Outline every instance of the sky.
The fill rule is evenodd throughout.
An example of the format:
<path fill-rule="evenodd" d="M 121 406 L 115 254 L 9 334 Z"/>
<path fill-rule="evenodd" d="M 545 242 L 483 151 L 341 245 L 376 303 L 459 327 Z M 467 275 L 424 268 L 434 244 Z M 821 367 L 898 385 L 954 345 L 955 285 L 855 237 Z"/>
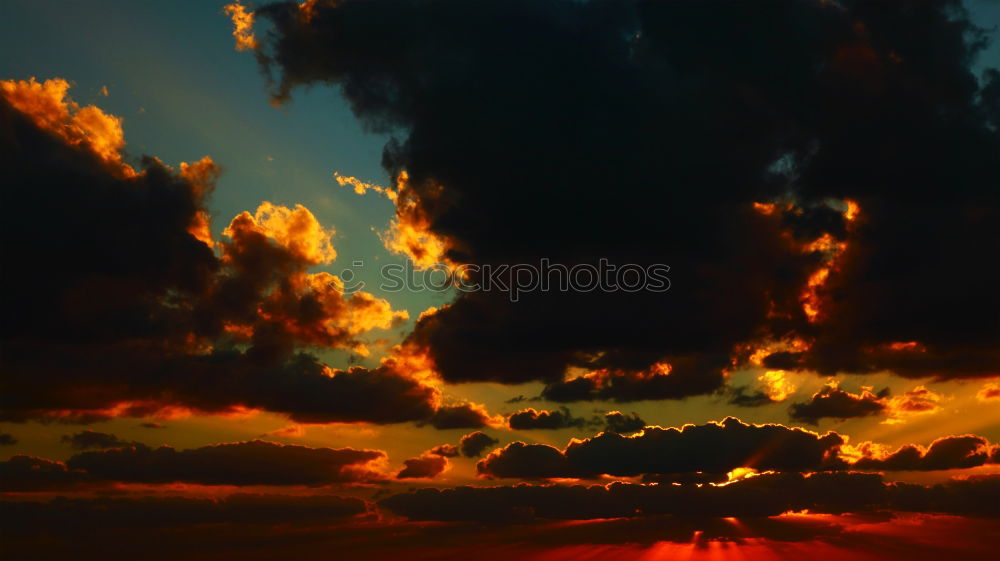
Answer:
<path fill-rule="evenodd" d="M 0 142 L 3 146 L 4 327 L 0 336 L 0 504 L 19 539 L 1 558 L 61 558 L 78 546 L 92 556 L 299 558 L 337 550 L 358 558 L 466 558 L 470 555 L 546 559 L 723 558 L 982 558 L 1000 512 L 1000 300 L 996 288 L 1000 240 L 1000 2 L 773 2 L 753 6 L 716 2 L 309 2 L 266 4 L 211 2 L 6 2 L 0 24 Z M 519 298 L 485 280 L 519 283 L 544 262 L 567 266 L 629 265 L 642 282 L 639 289 L 523 286 Z M 412 279 L 456 281 L 442 290 L 387 287 L 385 266 L 405 268 Z M 648 284 L 656 267 L 669 271 L 667 290 Z M 175 535 L 172 546 L 154 553 L 142 544 Z"/>

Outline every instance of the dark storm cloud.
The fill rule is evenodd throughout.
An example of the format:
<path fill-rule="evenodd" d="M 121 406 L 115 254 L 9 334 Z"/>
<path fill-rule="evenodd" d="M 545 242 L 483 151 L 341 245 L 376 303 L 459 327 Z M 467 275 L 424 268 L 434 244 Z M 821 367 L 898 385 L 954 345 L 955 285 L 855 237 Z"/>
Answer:
<path fill-rule="evenodd" d="M 179 482 L 212 485 L 302 485 L 317 486 L 338 483 L 365 482 L 376 481 L 385 478 L 370 463 L 385 459 L 385 452 L 374 450 L 315 448 L 256 440 L 243 442 L 220 444 L 191 449 L 179 450 L 166 446 L 154 448 L 139 445 L 122 448 L 80 453 L 70 458 L 66 463 L 67 469 L 82 471 L 93 480 L 116 481 L 142 483 L 164 483 Z"/>
<path fill-rule="evenodd" d="M 884 399 L 888 394 L 888 387 L 876 394 L 864 390 L 859 394 L 853 394 L 833 386 L 825 386 L 814 394 L 808 402 L 792 404 L 789 409 L 791 419 L 816 425 L 820 419 L 825 418 L 845 419 L 862 417 L 881 414 L 885 411 L 887 406 Z"/>
<path fill-rule="evenodd" d="M 508 426 L 513 430 L 555 429 L 572 428 L 582 428 L 586 422 L 583 418 L 574 417 L 566 407 L 556 410 L 537 410 L 530 408 L 513 413 L 508 418 Z"/>
<path fill-rule="evenodd" d="M 78 450 L 115 448 L 139 443 L 124 441 L 112 434 L 99 432 L 91 430 L 86 430 L 70 435 L 63 435 L 60 439 L 61 442 L 66 443 Z"/>
<path fill-rule="evenodd" d="M 351 347 L 357 332 L 395 318 L 386 303 L 357 294 L 345 298 L 330 287 L 327 276 L 309 276 L 305 270 L 333 253 L 309 210 L 266 207 L 265 215 L 240 214 L 229 227 L 229 240 L 210 248 L 204 239 L 208 227 L 205 203 L 220 169 L 208 159 L 173 170 L 155 158 L 143 156 L 137 171 L 86 143 L 59 136 L 74 127 L 47 129 L 41 125 L 56 117 L 37 112 L 66 103 L 59 94 L 51 98 L 50 85 L 33 82 L 5 82 L 0 101 L 0 165 L 4 170 L 3 208 L 17 209 L 2 225 L 2 256 L 10 271 L 3 275 L 0 302 L 18 322 L 4 322 L 0 334 L 5 369 L 0 380 L 0 420 L 91 424 L 116 416 L 144 416 L 175 408 L 218 413 L 243 406 L 278 412 L 302 422 L 394 422 L 419 421 L 458 416 L 447 410 L 436 416 L 437 391 L 388 366 L 369 369 L 334 370 L 296 349 L 303 347 Z M 272 239 L 260 222 L 266 217 L 276 229 L 294 219 L 298 226 Z M 453 419 L 451 426 L 478 427 L 472 414 L 464 424 Z"/>
<path fill-rule="evenodd" d="M 460 443 L 460 449 L 463 456 L 468 457 L 478 457 L 488 448 L 499 443 L 498 440 L 480 431 L 476 431 L 462 436 Z"/>
<path fill-rule="evenodd" d="M 547 445 L 515 442 L 493 452 L 477 464 L 477 471 L 484 476 L 504 478 L 549 478 L 594 476 L 600 474 L 623 476 L 696 472 L 725 473 L 739 467 L 751 467 L 758 470 L 795 471 L 811 471 L 841 467 L 845 464 L 836 457 L 844 438 L 830 431 L 824 435 L 779 425 L 747 425 L 731 417 L 718 424 L 687 425 L 679 429 L 674 428 L 646 427 L 641 435 L 627 438 L 612 432 L 605 432 L 591 438 L 571 442 L 564 451 Z"/>
<path fill-rule="evenodd" d="M 861 512 L 885 509 L 1000 517 L 997 500 L 1000 496 L 1000 476 L 989 476 L 927 487 L 903 484 L 885 484 L 879 475 L 850 473 L 820 473 L 807 476 L 796 474 L 766 474 L 723 485 L 646 485 L 615 483 L 605 486 L 548 486 L 522 485 L 502 487 L 461 487 L 449 489 L 423 489 L 386 498 L 379 502 L 379 506 L 415 520 L 503 522 L 554 519 L 578 520 L 604 518 L 653 516 L 666 514 L 687 517 L 743 517 L 776 516 L 785 512 L 807 510 L 811 513 Z"/>
<path fill-rule="evenodd" d="M 638 413 L 633 412 L 629 416 L 619 411 L 612 411 L 605 414 L 606 431 L 622 434 L 627 434 L 637 432 L 643 429 L 646 425 L 645 421 L 639 417 Z"/>
<path fill-rule="evenodd" d="M 432 451 L 418 457 L 405 460 L 404 465 L 405 467 L 396 474 L 396 479 L 421 478 L 432 478 L 445 471 L 448 465 L 448 461 L 446 457 Z"/>
<path fill-rule="evenodd" d="M 255 11 L 274 27 L 259 49 L 284 101 L 298 85 L 337 84 L 365 125 L 394 134 L 382 161 L 393 176 L 408 172 L 403 198 L 412 201 L 432 232 L 447 241 L 452 261 L 485 264 L 538 263 L 542 257 L 566 265 L 597 262 L 671 265 L 669 292 L 533 292 L 512 303 L 500 292 L 463 293 L 452 305 L 420 321 L 410 341 L 427 347 L 446 381 L 548 382 L 545 397 L 554 401 L 680 398 L 718 390 L 733 347 L 764 332 L 779 337 L 795 333 L 816 341 L 810 350 L 781 362 L 828 373 L 891 370 L 906 376 L 971 377 L 1000 372 L 1000 295 L 993 285 L 1000 262 L 983 257 L 1000 252 L 1000 139 L 996 126 L 1000 79 L 992 72 L 980 84 L 968 69 L 984 42 L 957 1 L 827 2 L 772 0 L 762 3 L 684 0 L 672 2 L 401 2 L 388 12 L 373 3 L 351 1 L 271 4 Z M 824 261 L 823 251 L 794 249 L 779 231 L 801 246 L 825 234 L 848 248 L 816 294 L 821 310 L 811 322 L 800 302 L 810 274 Z M 788 200 L 791 207 L 766 217 L 752 210 L 753 201 Z M 569 365 L 600 371 L 602 376 L 561 380 Z M 840 206 L 849 198 L 860 205 L 861 213 L 849 227 Z M 884 344 L 920 341 L 923 352 L 887 351 Z M 657 362 L 674 365 L 671 375 L 656 374 Z"/>

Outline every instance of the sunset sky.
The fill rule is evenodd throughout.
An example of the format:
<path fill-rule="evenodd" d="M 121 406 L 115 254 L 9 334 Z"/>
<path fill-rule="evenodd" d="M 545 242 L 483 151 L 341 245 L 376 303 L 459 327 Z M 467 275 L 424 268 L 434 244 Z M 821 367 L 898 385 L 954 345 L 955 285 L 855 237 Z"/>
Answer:
<path fill-rule="evenodd" d="M 3 322 L 0 337 L 0 490 L 4 524 L 0 558 L 391 559 L 987 559 L 996 556 L 1000 495 L 1000 4 L 994 0 L 494 1 L 116 2 L 4 2 L 0 26 L 0 142 L 2 158 Z M 669 266 L 669 288 L 529 290 L 391 289 L 384 266 L 406 267 L 414 279 L 440 278 L 468 267 L 537 267 L 541 262 L 563 265 Z"/>

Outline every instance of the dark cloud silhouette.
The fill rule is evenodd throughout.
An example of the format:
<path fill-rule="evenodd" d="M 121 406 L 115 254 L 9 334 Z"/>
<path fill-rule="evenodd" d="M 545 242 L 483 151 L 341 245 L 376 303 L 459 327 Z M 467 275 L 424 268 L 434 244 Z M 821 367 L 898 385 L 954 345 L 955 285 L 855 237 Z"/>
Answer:
<path fill-rule="evenodd" d="M 8 433 L 0 433 L 0 446 L 13 445 L 19 441 L 14 436 Z"/>
<path fill-rule="evenodd" d="M 973 467 L 990 462 L 996 464 L 996 458 L 991 458 L 990 444 L 984 437 L 973 435 L 941 437 L 932 442 L 926 449 L 912 445 L 903 446 L 894 452 L 884 456 L 876 456 L 869 453 L 857 460 L 852 467 L 856 469 L 896 471 L 909 470 L 940 470 Z"/>
<path fill-rule="evenodd" d="M 84 531 L 94 531 L 101 527 L 124 529 L 145 529 L 156 526 L 172 527 L 205 524 L 290 524 L 299 526 L 364 515 L 368 512 L 368 504 L 361 499 L 326 495 L 294 496 L 245 494 L 239 493 L 219 498 L 163 497 L 137 497 L 72 498 L 60 497 L 47 502 L 0 502 L 7 531 L 30 533 L 42 528 L 77 528 Z"/>
<path fill-rule="evenodd" d="M 579 376 L 566 380 L 548 383 L 543 390 L 541 398 L 559 403 L 604 400 L 622 402 L 665 399 L 680 399 L 693 395 L 709 393 L 721 387 L 723 379 L 722 371 L 730 362 L 726 354 L 719 353 L 712 356 L 693 359 L 683 358 L 672 358 L 669 370 L 655 365 L 648 370 L 632 370 L 626 369 L 598 370 L 596 374 Z"/>
<path fill-rule="evenodd" d="M 816 392 L 807 402 L 792 404 L 789 409 L 790 417 L 794 420 L 806 422 L 815 425 L 823 418 L 847 419 L 881 414 L 885 411 L 887 406 L 884 399 L 888 394 L 888 387 L 876 394 L 864 389 L 860 394 L 853 394 L 833 386 L 828 385 Z"/>
<path fill-rule="evenodd" d="M 619 411 L 612 411 L 605 414 L 604 418 L 606 431 L 622 434 L 627 434 L 637 432 L 643 429 L 646 425 L 645 421 L 639 417 L 638 413 L 633 412 L 629 416 Z"/>
<path fill-rule="evenodd" d="M 457 446 L 449 444 L 444 444 L 433 447 L 428 453 L 448 458 L 455 457 L 459 456 L 459 450 Z"/>
<path fill-rule="evenodd" d="M 479 428 L 489 426 L 491 422 L 489 415 L 483 407 L 475 404 L 462 404 L 451 406 L 442 406 L 432 413 L 428 420 L 422 421 L 417 424 L 429 424 L 439 430 Z"/>
<path fill-rule="evenodd" d="M 476 431 L 465 435 L 461 438 L 459 447 L 463 456 L 468 457 L 479 457 L 488 448 L 499 443 L 498 440 L 480 431 Z"/>
<path fill-rule="evenodd" d="M 602 257 L 612 263 L 669 264 L 669 292 L 541 291 L 524 293 L 515 304 L 501 291 L 462 293 L 452 305 L 420 320 L 409 342 L 427 348 L 445 381 L 547 382 L 543 396 L 551 401 L 671 399 L 717 391 L 735 346 L 762 335 L 806 337 L 811 348 L 774 357 L 769 363 L 833 373 L 891 370 L 903 376 L 980 377 L 999 372 L 1000 296 L 990 284 L 1000 265 L 982 256 L 1000 252 L 999 191 L 987 187 L 1000 182 L 997 72 L 976 80 L 969 67 L 985 43 L 957 0 L 841 3 L 776 0 L 761 5 L 687 0 L 663 3 L 460 2 L 402 3 L 390 14 L 367 2 L 275 3 L 255 11 L 273 27 L 257 52 L 275 80 L 276 99 L 286 100 L 297 86 L 337 84 L 365 126 L 394 134 L 384 153 L 384 166 L 401 185 L 397 219 L 443 239 L 451 261 L 496 265 L 527 263 L 595 264 Z M 568 367 L 585 368 L 593 374 L 563 380 Z M 410 254 L 426 257 L 426 248 L 409 247 Z"/>
<path fill-rule="evenodd" d="M 513 430 L 555 429 L 572 428 L 582 428 L 586 422 L 583 418 L 574 417 L 566 407 L 556 410 L 537 410 L 530 408 L 513 413 L 507 418 L 508 426 Z"/>
<path fill-rule="evenodd" d="M 437 391 L 396 368 L 334 370 L 296 349 L 312 347 L 355 349 L 360 332 L 394 325 L 402 316 L 382 301 L 362 292 L 344 297 L 331 274 L 306 272 L 309 267 L 333 259 L 328 233 L 303 206 L 292 209 L 264 203 L 254 214 L 243 212 L 230 223 L 224 242 L 211 240 L 206 204 L 220 169 L 209 159 L 171 169 L 155 158 L 144 155 L 135 169 L 121 161 L 121 125 L 95 107 L 85 108 L 91 118 L 107 119 L 107 127 L 79 138 L 69 133 L 83 129 L 72 112 L 75 105 L 63 98 L 68 84 L 56 79 L 50 82 L 5 82 L 0 97 L 0 159 L 8 186 L 0 203 L 19 212 L 2 225 L 2 259 L 16 268 L 2 279 L 1 303 L 24 321 L 6 322 L 0 332 L 5 371 L 0 379 L 0 420 L 91 424 L 115 416 L 144 416 L 175 408 L 217 413 L 243 407 L 272 410 L 302 422 L 375 422 L 427 421 L 436 415 Z M 55 254 L 63 256 L 60 274 L 42 274 Z"/>
<path fill-rule="evenodd" d="M 879 475 L 851 473 L 818 473 L 808 476 L 797 474 L 765 474 L 724 485 L 646 485 L 619 483 L 602 486 L 523 485 L 499 487 L 461 487 L 449 489 L 422 489 L 381 499 L 379 506 L 415 520 L 503 522 L 555 519 L 581 520 L 603 518 L 656 516 L 666 514 L 690 518 L 775 516 L 790 511 L 808 510 L 812 513 L 862 512 L 885 509 L 998 517 L 1000 512 L 995 500 L 1000 492 L 1000 476 L 989 476 L 928 487 L 904 484 L 885 484 Z"/>
<path fill-rule="evenodd" d="M 488 477 L 507 478 L 536 479 L 582 477 L 593 474 L 572 466 L 562 452 L 556 448 L 543 444 L 527 444 L 516 440 L 501 449 L 496 450 L 477 463 L 477 473 Z"/>
<path fill-rule="evenodd" d="M 166 425 L 160 423 L 154 422 L 144 422 L 139 424 L 141 427 L 151 429 L 157 429 L 166 428 Z"/>
<path fill-rule="evenodd" d="M 555 478 L 593 478 L 603 474 L 625 477 L 642 476 L 643 481 L 673 483 L 724 481 L 727 473 L 737 468 L 782 472 L 943 470 L 968 468 L 996 462 L 997 451 L 986 438 L 974 435 L 950 436 L 939 438 L 926 447 L 907 445 L 890 454 L 883 447 L 867 442 L 856 447 L 860 456 L 840 453 L 846 439 L 836 432 L 818 433 L 776 424 L 753 425 L 729 417 L 719 423 L 710 422 L 704 425 L 686 425 L 680 428 L 644 427 L 639 435 L 625 436 L 610 431 L 582 440 L 573 440 L 562 450 L 549 445 L 514 442 L 495 450 L 477 463 L 477 473 L 488 478 L 550 479 Z"/>
<path fill-rule="evenodd" d="M 646 427 L 639 436 L 625 437 L 613 432 L 605 432 L 591 438 L 571 442 L 564 451 L 547 445 L 515 442 L 493 452 L 477 464 L 477 471 L 484 476 L 506 478 L 551 478 L 592 476 L 603 474 L 626 476 L 696 472 L 725 473 L 739 467 L 750 467 L 758 470 L 795 471 L 810 471 L 838 468 L 846 465 L 837 456 L 843 437 L 831 431 L 823 435 L 780 425 L 749 425 L 730 417 L 721 422 L 672 428 Z"/>
<path fill-rule="evenodd" d="M 730 389 L 729 393 L 730 397 L 728 401 L 729 404 L 741 407 L 758 407 L 775 403 L 766 393 L 760 390 L 750 390 L 748 386 L 735 386 Z"/>
<path fill-rule="evenodd" d="M 86 479 L 86 474 L 81 472 L 68 470 L 64 463 L 41 458 L 17 454 L 4 461 L 0 461 L 0 491 L 9 492 L 25 492 L 59 490 L 65 490 L 70 489 Z"/>
<path fill-rule="evenodd" d="M 179 450 L 166 446 L 154 448 L 138 445 L 121 448 L 79 453 L 65 462 L 68 469 L 84 472 L 92 480 L 150 483 L 184 482 L 211 485 L 303 485 L 316 486 L 343 483 L 379 481 L 385 477 L 371 463 L 385 460 L 385 452 L 374 450 L 315 448 L 256 440 L 243 442 L 219 444 L 191 449 Z"/>
<path fill-rule="evenodd" d="M 448 461 L 446 457 L 432 451 L 415 458 L 408 459 L 404 461 L 404 468 L 397 473 L 396 479 L 421 478 L 432 478 L 445 471 L 448 465 Z"/>
<path fill-rule="evenodd" d="M 242 559 L 311 558 L 332 551 L 350 559 L 408 559 L 454 561 L 468 558 L 471 549 L 484 561 L 507 561 L 513 550 L 518 557 L 539 558 L 566 553 L 564 546 L 599 549 L 602 556 L 630 558 L 655 545 L 657 554 L 735 548 L 748 555 L 780 549 L 800 549 L 809 557 L 833 549 L 838 560 L 848 556 L 881 558 L 893 556 L 922 561 L 945 559 L 988 559 L 996 522 L 994 518 L 960 518 L 922 514 L 863 512 L 841 515 L 722 518 L 658 515 L 589 520 L 586 524 L 572 524 L 560 519 L 532 518 L 529 509 L 521 509 L 514 521 L 530 520 L 523 524 L 485 524 L 480 521 L 434 523 L 399 519 L 387 524 L 376 523 L 364 513 L 365 503 L 356 499 L 232 495 L 224 499 L 132 498 L 58 499 L 46 502 L 0 502 L 0 514 L 5 522 L 4 554 L 15 559 L 101 558 L 106 559 L 178 559 L 198 550 L 200 557 L 238 557 Z M 484 493 L 484 500 L 503 504 L 552 504 L 544 490 L 504 499 Z M 411 504 L 407 507 L 429 516 L 448 516 L 447 509 L 432 510 Z M 562 514 L 566 509 L 542 507 L 543 514 Z M 552 492 L 551 497 L 576 497 L 583 493 Z M 587 516 L 599 509 L 588 504 L 579 516 Z"/>
<path fill-rule="evenodd" d="M 178 482 L 211 485 L 296 485 L 319 486 L 332 484 L 378 482 L 386 478 L 377 465 L 387 457 L 384 452 L 373 450 L 314 448 L 256 440 L 244 442 L 227 443 L 182 450 L 166 446 L 153 448 L 134 442 L 121 447 L 79 453 L 69 458 L 65 463 L 18 454 L 0 464 L 3 491 L 40 491 L 63 490 L 121 482 L 154 484 Z"/>
<path fill-rule="evenodd" d="M 139 443 L 124 441 L 112 434 L 105 433 L 94 431 L 88 429 L 81 432 L 70 435 L 63 435 L 59 441 L 66 443 L 78 450 L 115 448 Z"/>

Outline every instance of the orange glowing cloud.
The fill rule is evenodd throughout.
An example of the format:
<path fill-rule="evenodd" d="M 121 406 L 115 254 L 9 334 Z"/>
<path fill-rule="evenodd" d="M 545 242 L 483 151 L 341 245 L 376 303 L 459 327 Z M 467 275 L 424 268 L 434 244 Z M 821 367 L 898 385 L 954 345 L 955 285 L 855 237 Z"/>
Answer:
<path fill-rule="evenodd" d="M 381 195 L 385 196 L 392 201 L 397 201 L 397 192 L 391 188 L 387 188 L 371 183 L 365 182 L 353 176 L 344 176 L 338 172 L 334 172 L 334 177 L 340 186 L 350 186 L 357 195 L 364 195 L 370 190 Z"/>
<path fill-rule="evenodd" d="M 984 385 L 982 389 L 976 395 L 977 401 L 984 402 L 1000 401 L 1000 383 L 992 382 Z"/>
<path fill-rule="evenodd" d="M 122 162 L 121 150 L 125 145 L 122 118 L 106 114 L 95 106 L 81 106 L 66 96 L 70 86 L 66 79 L 54 78 L 40 83 L 33 77 L 26 81 L 0 80 L 0 93 L 16 109 L 28 116 L 41 128 L 58 136 L 70 145 L 86 147 L 109 165 L 110 169 L 123 178 L 137 174 L 132 167 Z"/>
<path fill-rule="evenodd" d="M 823 264 L 811 274 L 806 282 L 806 286 L 799 298 L 802 305 L 802 311 L 810 322 L 815 323 L 822 319 L 823 297 L 823 290 L 830 278 L 830 274 L 840 270 L 841 262 L 847 249 L 847 242 L 837 241 L 828 232 L 803 247 L 803 253 L 820 253 L 823 257 Z M 861 208 L 856 201 L 845 200 L 843 214 L 849 230 L 852 224 L 857 221 Z"/>
<path fill-rule="evenodd" d="M 437 371 L 436 364 L 426 348 L 410 343 L 403 343 L 392 348 L 390 354 L 382 360 L 382 365 L 394 371 L 431 387 L 440 388 L 443 383 Z"/>
<path fill-rule="evenodd" d="M 213 189 L 220 172 L 219 167 L 210 157 L 206 156 L 194 163 L 180 162 L 180 175 L 189 181 L 197 196 L 202 200 Z M 197 210 L 188 227 L 188 232 L 197 239 L 210 247 L 215 247 L 211 232 L 210 216 L 206 210 Z"/>
<path fill-rule="evenodd" d="M 758 379 L 763 385 L 765 393 L 772 402 L 782 402 L 795 392 L 797 388 L 795 384 L 788 380 L 787 373 L 783 370 L 769 370 L 760 375 Z"/>
<path fill-rule="evenodd" d="M 337 255 L 330 238 L 335 234 L 333 228 L 324 228 L 306 207 L 298 205 L 293 209 L 264 201 L 252 215 L 246 211 L 235 217 L 223 233 L 230 241 L 222 243 L 222 261 L 231 269 L 233 278 L 252 279 L 260 293 L 255 317 L 225 323 L 224 330 L 238 340 L 249 340 L 262 325 L 277 326 L 298 341 L 317 346 L 348 348 L 363 356 L 370 354 L 368 348 L 356 339 L 357 335 L 376 329 L 388 329 L 409 318 L 405 310 L 393 310 L 389 302 L 362 291 L 347 293 L 341 278 L 326 272 L 306 273 L 307 266 L 331 263 Z"/>
<path fill-rule="evenodd" d="M 450 245 L 447 240 L 432 232 L 430 219 L 419 203 L 418 196 L 409 185 L 409 175 L 404 171 L 400 173 L 397 179 L 396 217 L 391 224 L 389 230 L 381 236 L 385 247 L 391 252 L 407 256 L 419 268 L 428 268 L 438 264 L 453 265 L 445 258 Z M 439 192 L 443 187 L 437 186 Z"/>
<path fill-rule="evenodd" d="M 899 352 L 926 352 L 926 349 L 923 345 L 916 341 L 909 341 L 905 342 L 896 342 L 888 343 L 885 347 L 887 350 Z"/>
<path fill-rule="evenodd" d="M 796 337 L 787 339 L 775 340 L 768 340 L 747 344 L 740 345 L 736 350 L 738 356 L 735 360 L 737 364 L 741 362 L 741 357 L 745 356 L 750 365 L 759 367 L 763 365 L 766 358 L 777 353 L 800 353 L 808 350 L 811 346 L 809 342 L 801 338 Z"/>
<path fill-rule="evenodd" d="M 223 7 L 223 12 L 231 18 L 234 27 L 233 34 L 237 50 L 253 50 L 257 48 L 257 42 L 253 32 L 254 16 L 253 12 L 248 10 L 237 1 Z"/>
<path fill-rule="evenodd" d="M 316 13 L 316 6 L 317 0 L 305 0 L 298 5 L 299 15 L 303 21 L 308 22 L 312 20 Z"/>
<path fill-rule="evenodd" d="M 336 258 L 336 252 L 331 241 L 335 230 L 324 228 L 310 211 L 302 205 L 297 205 L 292 209 L 265 201 L 261 203 L 253 215 L 246 211 L 235 217 L 230 225 L 223 233 L 231 238 L 235 237 L 238 230 L 248 230 L 257 232 L 275 241 L 311 265 L 328 264 Z"/>
<path fill-rule="evenodd" d="M 820 263 L 809 275 L 798 299 L 803 313 L 811 324 L 823 320 L 824 292 L 832 274 L 840 270 L 844 254 L 848 248 L 847 241 L 839 240 L 829 233 L 824 233 L 815 239 L 804 243 L 793 239 L 788 231 L 784 233 L 792 247 L 805 254 L 816 254 L 820 259 Z M 753 202 L 753 209 L 759 214 L 770 217 L 803 215 L 804 210 L 788 202 Z M 849 234 L 860 217 L 861 210 L 860 206 L 855 200 L 845 199 L 838 202 L 833 202 L 829 205 L 842 214 Z M 767 317 L 785 317 L 773 302 Z"/>
<path fill-rule="evenodd" d="M 815 424 L 822 418 L 846 419 L 877 415 L 885 417 L 885 423 L 892 424 L 900 423 L 915 415 L 932 414 L 941 410 L 941 404 L 945 398 L 921 385 L 901 395 L 890 397 L 888 387 L 877 393 L 869 386 L 862 386 L 857 394 L 840 389 L 838 383 L 835 379 L 815 393 L 808 402 L 794 404 L 790 411 L 793 418 Z"/>
<path fill-rule="evenodd" d="M 899 423 L 914 415 L 931 414 L 939 412 L 942 408 L 940 404 L 945 400 L 943 396 L 928 389 L 921 385 L 899 396 L 894 396 L 886 401 L 887 423 Z"/>
<path fill-rule="evenodd" d="M 396 205 L 396 215 L 387 231 L 380 233 L 380 237 L 386 249 L 393 253 L 408 257 L 416 267 L 423 269 L 442 264 L 454 270 L 455 264 L 450 262 L 445 256 L 451 244 L 431 230 L 429 218 L 421 207 L 419 197 L 410 185 L 408 173 L 404 170 L 398 174 L 395 188 L 384 187 L 335 172 L 334 177 L 339 185 L 351 187 L 356 194 L 363 195 L 371 191 L 386 197 Z M 441 192 L 442 187 L 438 184 L 432 191 Z"/>
<path fill-rule="evenodd" d="M 814 323 L 823 320 L 824 292 L 832 274 L 839 271 L 842 263 L 843 257 L 848 248 L 847 241 L 839 240 L 829 233 L 824 233 L 814 240 L 804 243 L 792 241 L 792 245 L 805 254 L 814 254 L 820 257 L 820 263 L 809 276 L 799 296 L 799 301 L 803 312 L 809 322 Z M 853 229 L 854 224 L 858 221 L 861 211 L 860 205 L 856 201 L 845 199 L 837 203 L 832 203 L 842 215 L 846 224 L 848 233 Z M 774 202 L 766 203 L 754 202 L 753 207 L 757 213 L 767 216 L 775 216 L 781 213 L 797 215 L 803 213 L 802 209 L 786 203 L 783 208 Z M 778 315 L 772 309 L 771 315 Z"/>

